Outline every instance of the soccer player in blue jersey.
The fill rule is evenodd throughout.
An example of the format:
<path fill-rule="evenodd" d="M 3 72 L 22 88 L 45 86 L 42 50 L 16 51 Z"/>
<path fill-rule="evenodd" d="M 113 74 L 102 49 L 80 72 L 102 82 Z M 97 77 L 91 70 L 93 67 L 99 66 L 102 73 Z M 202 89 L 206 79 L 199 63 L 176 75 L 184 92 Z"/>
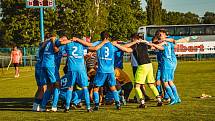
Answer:
<path fill-rule="evenodd" d="M 41 103 L 44 91 L 43 93 L 43 85 L 41 81 L 41 75 L 42 67 L 41 69 L 42 59 L 43 49 L 41 48 L 42 44 L 43 43 L 40 43 L 38 48 L 36 52 L 36 57 L 35 72 L 35 77 L 37 85 L 38 89 L 37 87 L 37 92 L 36 92 L 34 101 L 32 111 L 39 111 L 39 107 Z"/>
<path fill-rule="evenodd" d="M 60 39 L 56 39 L 55 44 L 58 48 L 58 52 L 55 53 L 55 63 L 56 67 L 54 68 L 56 68 L 55 75 L 58 81 L 60 79 L 59 68 L 60 68 L 61 60 L 64 55 L 66 55 L 65 46 L 66 45 L 62 45 L 61 46 L 60 41 L 66 41 L 69 39 L 65 36 L 61 37 Z"/>
<path fill-rule="evenodd" d="M 118 49 L 109 42 L 109 35 L 106 31 L 102 31 L 100 35 L 102 41 L 98 41 L 94 43 L 93 44 L 93 45 L 97 45 L 103 43 L 103 46 L 99 47 L 101 48 L 91 47 L 88 49 L 93 50 L 97 52 L 98 66 L 96 75 L 94 79 L 94 85 L 95 83 L 94 92 L 94 101 L 95 105 L 94 109 L 96 112 L 99 108 L 99 94 L 98 92 L 100 87 L 104 85 L 105 81 L 107 81 L 110 88 L 114 96 L 115 104 L 117 109 L 120 110 L 121 108 L 120 102 L 119 98 L 118 93 L 115 86 L 116 85 L 116 81 L 114 71 L 114 54 Z"/>
<path fill-rule="evenodd" d="M 125 103 L 129 101 L 129 97 L 131 90 L 132 92 L 133 86 L 133 85 L 129 77 L 126 72 L 125 72 L 121 69 L 123 69 L 123 61 L 124 51 L 120 50 L 117 50 L 114 55 L 115 56 L 114 59 L 114 69 L 116 80 L 121 84 L 120 88 L 121 86 L 121 99 L 122 97 L 121 102 L 122 100 L 124 106 L 125 105 L 127 104 Z M 121 41 L 117 41 L 118 44 L 124 44 L 122 45 L 126 44 L 125 42 Z M 112 40 L 114 41 L 113 38 Z"/>
<path fill-rule="evenodd" d="M 120 50 L 117 50 L 114 55 L 115 55 L 114 58 L 114 67 L 116 68 L 123 69 L 123 60 L 124 52 Z M 126 44 L 121 41 L 118 41 L 119 44 Z"/>
<path fill-rule="evenodd" d="M 64 36 L 60 38 L 56 38 L 55 43 L 56 47 L 58 47 L 57 52 L 56 51 L 54 55 L 55 61 L 55 74 L 56 82 L 55 86 L 56 85 L 53 93 L 56 95 L 53 99 L 52 105 L 52 109 L 51 110 L 55 112 L 56 110 L 57 112 L 57 106 L 59 97 L 60 89 L 59 91 L 60 87 L 60 75 L 59 71 L 61 60 L 63 56 L 64 55 L 66 54 L 65 49 L 65 45 L 61 45 L 60 42 L 68 41 L 68 38 L 65 36 Z"/>
<path fill-rule="evenodd" d="M 54 92 L 59 92 L 54 90 L 58 90 L 59 86 L 59 83 L 57 83 L 55 75 L 55 56 L 54 58 L 55 52 L 58 52 L 58 49 L 55 44 L 56 37 L 55 35 L 51 35 L 51 37 L 46 40 L 43 44 L 42 47 L 44 50 L 42 64 L 41 80 L 43 84 L 47 85 L 47 89 L 44 94 L 43 97 L 43 99 L 41 105 L 41 111 L 46 111 L 46 105 L 51 96 L 52 88 L 54 89 L 53 99 L 54 99 L 58 98 L 59 94 Z M 52 105 L 52 111 L 57 111 L 57 107 L 53 107 Z"/>
<path fill-rule="evenodd" d="M 83 88 L 85 98 L 86 106 L 87 111 L 89 112 L 91 111 L 90 106 L 90 101 L 88 87 L 87 89 L 88 83 L 88 79 L 85 65 L 84 58 L 84 51 L 85 47 L 90 46 L 92 46 L 92 44 L 84 41 L 78 38 L 74 37 L 73 36 L 72 42 L 70 42 L 66 43 L 65 48 L 67 55 L 67 59 L 68 65 L 67 63 L 68 69 L 69 83 L 69 87 L 67 91 L 66 98 L 67 96 L 66 103 L 65 112 L 69 112 L 70 104 L 72 96 L 73 87 L 75 83 L 75 82 Z"/>
<path fill-rule="evenodd" d="M 162 91 L 163 90 L 162 86 L 163 84 L 161 80 L 162 80 L 161 77 L 162 61 L 163 63 L 162 58 L 162 51 L 156 48 L 155 47 L 155 52 L 157 56 L 158 68 L 156 74 L 156 86 L 160 96 L 163 96 L 163 99 L 167 101 L 169 100 L 169 97 L 165 90 L 164 91 L 164 97 Z M 158 37 L 159 31 L 157 31 L 156 34 L 152 39 L 152 43 L 157 44 L 161 44 L 165 41 L 159 40 L 159 35 Z"/>
<path fill-rule="evenodd" d="M 157 48 L 161 50 L 162 50 L 162 61 L 161 74 L 161 78 L 164 84 L 165 89 L 168 95 L 170 96 L 171 100 L 170 105 L 177 104 L 175 103 L 180 103 L 181 101 L 177 91 L 176 87 L 173 82 L 174 78 L 174 73 L 176 66 L 176 57 L 174 57 L 174 43 L 165 40 L 167 40 L 166 30 L 159 30 L 160 41 L 161 40 L 165 41 L 167 42 L 164 44 L 161 45 L 163 46 L 153 45 Z"/>
<path fill-rule="evenodd" d="M 67 71 L 67 67 L 66 65 L 63 69 L 65 75 L 62 77 L 61 76 L 60 83 L 60 90 L 59 99 L 63 101 L 64 102 L 63 104 L 65 104 L 66 101 L 67 97 L 66 98 L 67 91 L 69 87 L 68 82 L 69 84 L 69 81 Z M 77 107 L 78 105 L 81 101 L 83 93 L 82 89 L 80 90 L 73 91 L 72 98 L 71 102 Z M 65 105 L 64 105 L 64 109 L 65 107 Z"/>

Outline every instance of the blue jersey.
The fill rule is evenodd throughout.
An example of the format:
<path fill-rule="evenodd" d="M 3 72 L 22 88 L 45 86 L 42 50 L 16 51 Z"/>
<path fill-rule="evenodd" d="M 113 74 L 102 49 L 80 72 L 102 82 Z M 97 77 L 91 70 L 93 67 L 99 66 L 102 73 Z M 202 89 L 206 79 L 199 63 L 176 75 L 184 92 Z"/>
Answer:
<path fill-rule="evenodd" d="M 118 50 L 115 46 L 111 45 L 113 44 L 109 42 L 105 44 L 98 50 L 97 51 L 98 67 L 97 71 L 101 73 L 114 73 L 114 53 Z M 103 41 L 98 41 L 94 43 L 93 44 L 93 45 L 97 45 L 101 43 Z"/>
<path fill-rule="evenodd" d="M 69 79 L 68 81 L 67 75 L 64 75 L 60 80 L 60 82 L 61 88 L 59 89 L 63 90 L 68 89 L 68 85 Z"/>
<path fill-rule="evenodd" d="M 84 52 L 84 50 L 85 46 L 84 46 L 78 42 L 71 42 L 65 45 L 65 50 L 67 54 L 68 70 L 69 71 L 78 71 L 85 70 Z"/>
<path fill-rule="evenodd" d="M 55 55 L 54 57 L 55 54 L 53 46 L 53 43 L 49 40 L 48 40 L 45 45 L 43 56 L 42 65 L 42 67 L 55 67 Z"/>
<path fill-rule="evenodd" d="M 155 52 L 157 57 L 158 67 L 161 63 L 162 65 L 162 51 L 158 50 L 155 50 Z"/>
<path fill-rule="evenodd" d="M 65 46 L 66 45 L 63 45 L 58 47 L 59 49 L 59 50 L 55 55 L 55 63 L 57 68 L 59 69 L 61 61 L 62 58 L 65 53 L 66 55 Z"/>
<path fill-rule="evenodd" d="M 175 45 L 174 43 L 171 49 L 171 55 L 174 63 L 176 64 L 177 63 L 177 59 L 174 49 Z"/>
<path fill-rule="evenodd" d="M 36 51 L 36 61 L 35 68 L 41 68 L 42 64 L 43 50 L 40 45 L 39 47 Z"/>
<path fill-rule="evenodd" d="M 114 64 L 114 68 L 115 67 L 122 69 L 123 69 L 123 58 L 124 52 L 120 50 L 119 50 L 115 52 Z"/>
<path fill-rule="evenodd" d="M 167 44 L 163 45 L 164 49 L 162 52 L 162 62 L 163 68 L 168 69 L 170 69 L 174 67 L 174 62 L 172 56 L 172 47 L 174 47 L 174 44 L 171 42 L 167 42 Z"/>
<path fill-rule="evenodd" d="M 56 39 L 55 44 L 58 48 L 60 50 L 56 53 L 55 54 L 55 62 L 57 69 L 59 69 L 61 61 L 62 58 L 65 53 L 66 55 L 65 46 L 66 45 L 61 45 L 60 40 L 58 39 Z"/>

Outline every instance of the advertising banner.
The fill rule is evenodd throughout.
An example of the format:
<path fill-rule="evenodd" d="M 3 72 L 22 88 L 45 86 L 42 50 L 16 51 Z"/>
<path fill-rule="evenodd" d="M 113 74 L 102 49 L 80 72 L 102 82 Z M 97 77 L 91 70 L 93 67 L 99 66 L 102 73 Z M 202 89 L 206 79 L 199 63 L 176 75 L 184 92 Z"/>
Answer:
<path fill-rule="evenodd" d="M 215 54 L 215 41 L 212 41 L 208 42 L 197 42 L 181 43 L 177 43 L 175 50 L 176 55 L 177 54 L 181 54 L 179 55 L 184 54 Z"/>

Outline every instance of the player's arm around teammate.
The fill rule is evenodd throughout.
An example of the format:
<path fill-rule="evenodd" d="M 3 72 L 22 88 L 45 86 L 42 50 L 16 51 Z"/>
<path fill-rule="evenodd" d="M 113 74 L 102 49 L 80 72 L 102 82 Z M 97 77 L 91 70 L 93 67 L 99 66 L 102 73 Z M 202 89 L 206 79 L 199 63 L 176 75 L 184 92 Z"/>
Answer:
<path fill-rule="evenodd" d="M 93 92 L 94 97 L 94 101 L 95 105 L 94 109 L 95 111 L 99 109 L 99 95 L 98 90 L 99 92 L 99 87 L 103 86 L 105 82 L 107 82 L 111 91 L 112 92 L 114 96 L 115 104 L 116 107 L 119 111 L 121 108 L 121 106 L 119 98 L 118 93 L 115 86 L 116 85 L 116 81 L 114 73 L 114 54 L 118 49 L 112 45 L 109 41 L 110 37 L 109 33 L 105 31 L 104 31 L 100 34 L 102 39 L 94 43 L 97 46 L 91 47 L 89 48 L 92 50 L 97 51 L 98 66 L 96 75 L 94 79 L 94 94 Z"/>
<path fill-rule="evenodd" d="M 152 90 L 158 101 L 158 106 L 161 106 L 162 104 L 159 94 L 155 86 L 154 85 L 155 80 L 154 79 L 153 74 L 153 70 L 152 65 L 148 56 L 148 51 L 147 53 L 148 45 L 149 45 L 148 42 L 142 41 L 143 40 L 138 41 L 139 39 L 138 35 L 135 35 L 132 37 L 133 41 L 132 43 L 136 42 L 136 44 L 133 44 L 131 47 L 127 48 L 124 45 L 124 48 L 117 44 L 115 44 L 116 46 L 123 50 L 127 52 L 132 52 L 135 54 L 135 58 L 137 58 L 138 63 L 138 67 L 137 71 L 135 75 L 135 87 L 136 93 L 139 99 L 141 104 L 140 104 L 139 108 L 144 108 L 145 106 L 145 102 L 143 98 L 142 92 L 140 88 L 140 87 L 146 83 L 147 83 L 151 90 Z M 140 44 L 137 44 L 138 43 Z"/>
<path fill-rule="evenodd" d="M 171 100 L 170 105 L 177 104 L 175 103 L 180 103 L 181 101 L 178 94 L 176 87 L 173 82 L 174 76 L 175 65 L 177 61 L 176 60 L 176 56 L 174 54 L 174 44 L 171 42 L 165 40 L 167 39 L 166 31 L 164 30 L 160 30 L 159 33 L 160 38 L 162 41 L 166 41 L 166 42 L 166 44 L 158 45 L 152 45 L 155 47 L 163 51 L 162 54 L 162 56 L 163 64 L 161 73 L 162 77 L 161 77 L 164 84 L 165 89 L 168 95 L 170 96 Z"/>

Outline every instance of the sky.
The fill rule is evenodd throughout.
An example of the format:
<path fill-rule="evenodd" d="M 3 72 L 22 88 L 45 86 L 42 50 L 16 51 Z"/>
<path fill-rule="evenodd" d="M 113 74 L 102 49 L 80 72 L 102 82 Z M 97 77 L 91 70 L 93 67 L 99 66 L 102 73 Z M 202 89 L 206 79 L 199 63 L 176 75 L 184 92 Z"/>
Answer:
<path fill-rule="evenodd" d="M 203 17 L 205 12 L 207 11 L 214 12 L 215 12 L 215 0 L 161 0 L 162 2 L 162 8 L 167 10 L 168 11 L 173 11 L 182 12 L 184 13 L 189 12 L 189 11 L 198 15 L 201 17 Z M 145 11 L 145 9 L 146 4 L 145 0 L 141 0 L 142 2 L 142 6 Z"/>

